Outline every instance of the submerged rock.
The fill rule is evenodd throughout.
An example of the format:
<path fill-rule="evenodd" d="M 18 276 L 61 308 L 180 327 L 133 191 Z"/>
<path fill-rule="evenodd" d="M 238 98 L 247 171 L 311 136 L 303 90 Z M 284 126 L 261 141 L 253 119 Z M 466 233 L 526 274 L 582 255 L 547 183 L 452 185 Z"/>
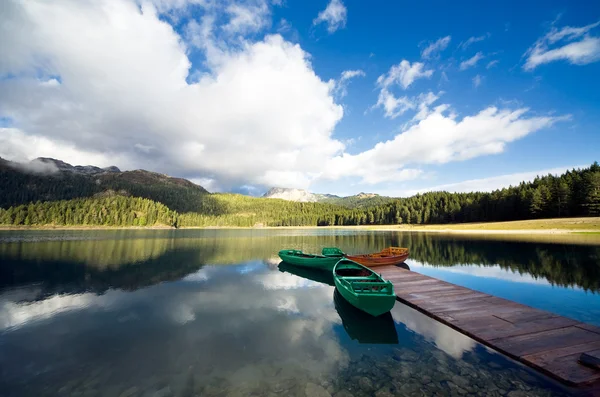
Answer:
<path fill-rule="evenodd" d="M 374 387 L 372 382 L 369 378 L 365 377 L 361 377 L 358 382 L 361 389 L 367 392 L 373 391 Z"/>
<path fill-rule="evenodd" d="M 350 391 L 346 390 L 342 390 L 338 392 L 332 397 L 354 397 L 354 396 Z"/>
<path fill-rule="evenodd" d="M 306 386 L 305 391 L 306 397 L 331 397 L 331 395 L 326 389 L 319 385 L 312 383 L 308 383 Z"/>
<path fill-rule="evenodd" d="M 119 397 L 129 397 L 136 396 L 138 393 L 138 387 L 134 386 L 133 386 L 119 394 Z"/>

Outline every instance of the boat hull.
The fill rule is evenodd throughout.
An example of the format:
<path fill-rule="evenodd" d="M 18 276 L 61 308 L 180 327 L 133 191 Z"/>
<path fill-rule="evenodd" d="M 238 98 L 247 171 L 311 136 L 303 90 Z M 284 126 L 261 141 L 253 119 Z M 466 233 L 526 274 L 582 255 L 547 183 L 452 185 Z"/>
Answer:
<path fill-rule="evenodd" d="M 359 255 L 347 255 L 346 257 L 364 266 L 370 267 L 402 264 L 409 256 L 409 250 L 400 248 L 392 247 L 385 249 L 378 253 Z"/>
<path fill-rule="evenodd" d="M 336 265 L 333 270 L 333 276 L 335 285 L 341 296 L 345 299 L 352 305 L 362 311 L 376 317 L 388 312 L 393 308 L 396 300 L 392 284 L 367 268 L 352 261 L 345 259 L 341 259 Z M 341 265 L 346 265 L 350 263 L 360 267 L 369 271 L 372 274 L 367 278 L 361 279 L 357 277 L 346 277 L 336 274 L 336 270 Z M 374 293 L 370 288 L 376 285 L 379 290 Z"/>
<path fill-rule="evenodd" d="M 281 250 L 278 254 L 282 261 L 292 265 L 301 267 L 331 271 L 340 258 L 338 257 L 329 257 L 321 255 L 313 255 L 305 254 L 297 250 Z"/>

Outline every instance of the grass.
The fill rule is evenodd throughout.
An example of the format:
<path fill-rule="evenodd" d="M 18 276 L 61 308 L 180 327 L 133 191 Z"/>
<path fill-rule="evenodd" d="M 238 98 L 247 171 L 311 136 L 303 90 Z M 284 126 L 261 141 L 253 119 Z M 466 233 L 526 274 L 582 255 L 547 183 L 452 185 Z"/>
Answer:
<path fill-rule="evenodd" d="M 471 232 L 482 231 L 519 231 L 552 232 L 566 232 L 589 233 L 600 234 L 600 217 L 595 217 L 591 218 L 567 218 L 545 219 L 503 222 L 471 223 L 434 225 L 398 225 L 396 228 L 400 230 L 427 231 L 467 231 Z"/>

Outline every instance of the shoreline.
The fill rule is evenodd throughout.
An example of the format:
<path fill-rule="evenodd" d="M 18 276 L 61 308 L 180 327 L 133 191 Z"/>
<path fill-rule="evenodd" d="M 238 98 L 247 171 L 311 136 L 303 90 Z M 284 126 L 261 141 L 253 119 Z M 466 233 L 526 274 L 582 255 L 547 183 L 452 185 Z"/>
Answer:
<path fill-rule="evenodd" d="M 449 234 L 484 235 L 502 234 L 507 235 L 586 235 L 591 236 L 596 235 L 600 236 L 600 216 L 591 218 L 562 218 L 518 221 L 479 223 L 446 224 L 436 225 L 364 225 L 342 226 L 268 226 L 252 227 L 228 226 L 184 227 L 178 228 L 162 225 L 148 227 L 132 226 L 119 226 L 75 225 L 63 226 L 59 225 L 27 226 L 0 225 L 0 231 L 45 230 L 225 230 L 229 229 L 252 230 L 351 230 L 366 231 L 403 232 Z"/>

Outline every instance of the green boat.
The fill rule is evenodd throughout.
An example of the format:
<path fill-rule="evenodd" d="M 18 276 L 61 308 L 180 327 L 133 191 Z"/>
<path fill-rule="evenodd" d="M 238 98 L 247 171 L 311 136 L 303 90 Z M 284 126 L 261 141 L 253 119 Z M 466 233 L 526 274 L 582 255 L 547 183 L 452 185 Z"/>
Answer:
<path fill-rule="evenodd" d="M 368 268 L 348 259 L 341 259 L 333 268 L 333 277 L 336 288 L 345 299 L 351 304 L 357 308 L 373 316 L 378 316 L 388 312 L 393 308 L 396 299 L 393 284 Z"/>
<path fill-rule="evenodd" d="M 331 248 L 323 249 L 328 254 L 324 255 L 308 254 L 304 253 L 300 250 L 290 249 L 286 249 L 279 251 L 278 256 L 285 262 L 292 265 L 324 270 L 331 271 L 335 265 L 341 258 L 343 254 L 340 250 Z"/>

